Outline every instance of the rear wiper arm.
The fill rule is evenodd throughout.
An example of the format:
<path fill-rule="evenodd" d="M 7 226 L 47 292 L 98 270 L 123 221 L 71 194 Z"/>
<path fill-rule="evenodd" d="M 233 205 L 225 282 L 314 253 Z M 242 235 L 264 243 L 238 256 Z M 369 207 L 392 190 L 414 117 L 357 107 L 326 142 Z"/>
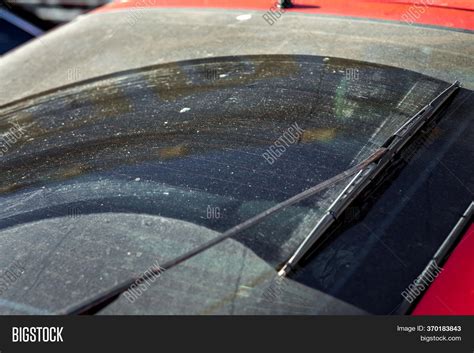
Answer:
<path fill-rule="evenodd" d="M 373 181 L 376 176 L 390 164 L 394 157 L 411 139 L 418 131 L 432 119 L 436 112 L 440 110 L 460 86 L 460 82 L 456 81 L 446 89 L 399 128 L 394 134 L 389 137 L 381 147 L 385 149 L 383 156 L 358 172 L 351 181 L 336 199 L 316 225 L 281 269 L 278 273 L 281 277 L 288 274 L 319 240 L 323 239 L 323 235 L 326 231 L 363 190 Z"/>

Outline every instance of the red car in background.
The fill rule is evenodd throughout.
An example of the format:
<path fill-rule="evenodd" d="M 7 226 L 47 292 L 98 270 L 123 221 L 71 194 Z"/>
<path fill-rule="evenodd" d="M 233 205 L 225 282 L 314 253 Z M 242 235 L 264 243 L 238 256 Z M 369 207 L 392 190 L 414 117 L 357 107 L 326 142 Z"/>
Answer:
<path fill-rule="evenodd" d="M 0 59 L 0 118 L 2 174 L 0 178 L 0 262 L 5 270 L 20 262 L 23 268 L 13 280 L 3 279 L 0 314 L 373 314 L 474 315 L 473 211 L 474 71 L 473 2 L 464 0 L 366 1 L 321 0 L 284 2 L 239 0 L 123 0 L 109 3 L 16 49 Z"/>

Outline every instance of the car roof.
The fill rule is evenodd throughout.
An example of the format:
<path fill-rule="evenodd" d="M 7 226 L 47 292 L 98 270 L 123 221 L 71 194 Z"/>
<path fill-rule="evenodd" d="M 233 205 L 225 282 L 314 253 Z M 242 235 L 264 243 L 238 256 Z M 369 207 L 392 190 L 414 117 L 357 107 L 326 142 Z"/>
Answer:
<path fill-rule="evenodd" d="M 46 34 L 4 56 L 0 62 L 0 84 L 4 92 L 0 98 L 0 105 L 34 94 L 68 84 L 120 71 L 158 64 L 206 57 L 281 54 L 301 54 L 337 57 L 393 66 L 414 71 L 451 82 L 458 78 L 466 88 L 474 88 L 474 78 L 471 74 L 474 47 L 465 45 L 472 40 L 470 33 L 427 27 L 411 26 L 399 23 L 293 13 L 286 13 L 274 26 L 269 26 L 262 17 L 262 11 L 201 9 L 172 9 L 156 8 L 143 11 L 135 10 L 89 14 Z M 240 15 L 247 15 L 244 21 Z"/>
<path fill-rule="evenodd" d="M 103 12 L 121 10 L 128 10 L 136 8 L 208 8 L 261 10 L 273 15 L 273 19 L 277 19 L 284 13 L 299 13 L 325 15 L 331 15 L 405 22 L 411 24 L 421 24 L 470 30 L 474 30 L 474 19 L 472 15 L 474 4 L 467 0 L 452 0 L 440 2 L 422 2 L 410 0 L 397 0 L 393 1 L 383 0 L 321 0 L 316 3 L 310 0 L 300 0 L 292 1 L 293 7 L 282 9 L 276 7 L 277 0 L 183 0 L 159 0 L 151 2 L 140 0 L 116 0 L 95 11 Z"/>

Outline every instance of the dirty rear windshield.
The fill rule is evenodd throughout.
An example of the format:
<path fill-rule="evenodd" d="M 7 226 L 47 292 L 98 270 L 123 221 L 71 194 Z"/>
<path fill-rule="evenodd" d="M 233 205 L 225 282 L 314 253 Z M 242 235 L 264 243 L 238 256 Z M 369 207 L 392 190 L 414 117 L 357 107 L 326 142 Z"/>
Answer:
<path fill-rule="evenodd" d="M 128 273 L 144 269 L 140 257 L 114 263 L 114 252 L 104 250 L 101 263 L 109 259 L 107 275 L 72 266 L 83 263 L 84 257 L 73 260 L 75 253 L 65 240 L 56 252 L 32 253 L 27 246 L 41 246 L 42 238 L 32 236 L 34 229 L 48 223 L 49 236 L 67 234 L 66 223 L 83 222 L 94 215 L 123 215 L 121 221 L 147 216 L 183 222 L 208 230 L 211 237 L 240 223 L 272 206 L 345 170 L 366 158 L 402 124 L 446 87 L 446 83 L 407 70 L 342 59 L 310 56 L 249 56 L 198 60 L 168 64 L 125 72 L 59 89 L 0 108 L 1 157 L 0 196 L 0 234 L 7 231 L 10 239 L 0 238 L 0 258 L 7 258 L 13 247 L 24 262 L 68 254 L 70 270 L 78 276 L 101 277 L 100 288 L 116 283 Z M 348 182 L 344 181 L 319 195 L 282 211 L 249 230 L 237 241 L 271 267 L 276 268 L 292 254 Z M 36 284 L 40 299 L 23 298 L 23 304 L 55 311 L 98 290 L 93 284 L 73 284 L 74 293 L 52 303 L 41 302 L 41 296 L 53 295 L 53 289 L 40 283 L 48 280 L 46 275 Z M 195 244 L 194 232 L 179 223 L 169 236 L 157 234 L 153 241 L 161 244 L 161 262 Z M 114 225 L 90 218 L 88 245 L 100 250 L 103 233 Z M 114 228 L 114 237 L 130 230 L 124 226 Z M 133 225 L 138 231 L 147 225 L 145 220 Z M 63 219 L 61 226 L 51 226 L 51 220 Z M 45 239 L 45 248 L 49 249 L 57 243 Z M 119 248 L 125 251 L 128 247 L 126 240 Z M 62 277 L 56 273 L 50 275 L 61 282 Z M 145 248 L 150 239 L 143 237 Z"/>

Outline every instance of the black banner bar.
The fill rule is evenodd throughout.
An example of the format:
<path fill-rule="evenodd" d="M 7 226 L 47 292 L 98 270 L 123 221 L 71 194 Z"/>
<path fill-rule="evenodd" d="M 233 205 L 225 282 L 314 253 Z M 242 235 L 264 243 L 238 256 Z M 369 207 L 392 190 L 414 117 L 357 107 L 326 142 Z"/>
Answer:
<path fill-rule="evenodd" d="M 12 317 L 0 317 L 0 353 L 22 352 L 130 352 L 170 349 L 179 351 L 183 349 L 198 350 L 208 350 L 214 348 L 220 351 L 240 349 L 244 351 L 262 350 L 266 352 L 273 349 L 295 352 L 302 349 L 320 352 L 449 352 L 474 352 L 474 316 L 462 317 L 356 316 L 327 317 L 323 316 L 301 317 L 283 317 L 279 316 L 259 317 L 179 317 L 175 316 L 163 317 L 150 316 L 140 317 L 102 317 L 98 316 L 66 317 L 14 316 Z"/>

